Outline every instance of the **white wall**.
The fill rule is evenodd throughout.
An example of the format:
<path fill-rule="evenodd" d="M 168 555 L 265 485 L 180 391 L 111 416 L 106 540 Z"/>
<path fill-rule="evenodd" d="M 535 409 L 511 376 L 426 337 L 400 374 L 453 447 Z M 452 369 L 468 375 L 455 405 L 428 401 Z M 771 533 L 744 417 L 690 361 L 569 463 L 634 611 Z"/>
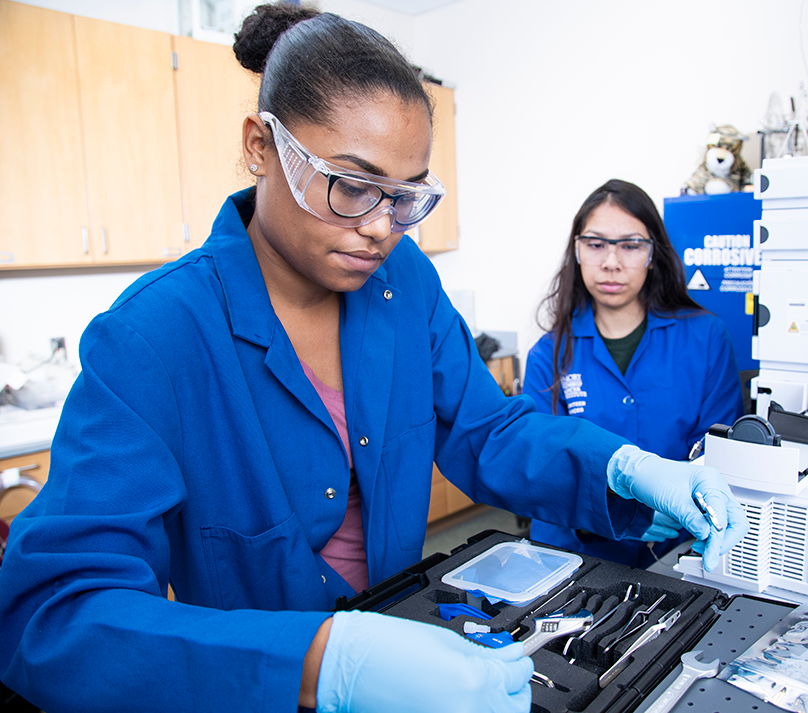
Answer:
<path fill-rule="evenodd" d="M 416 18 L 369 4 L 360 0 L 315 0 L 311 3 L 304 0 L 304 4 L 313 5 L 322 11 L 334 13 L 355 21 L 368 25 L 382 34 L 397 46 L 405 55 L 414 60 L 414 50 L 416 42 L 415 33 Z"/>
<path fill-rule="evenodd" d="M 71 14 L 124 24 L 175 34 L 179 34 L 179 22 L 178 5 L 176 0 L 14 0 L 23 4 L 32 5 Z"/>
<path fill-rule="evenodd" d="M 619 4 L 592 0 L 514 0 L 494 5 L 488 0 L 460 0 L 441 9 L 413 17 L 353 0 L 318 0 L 320 8 L 366 22 L 397 43 L 414 62 L 456 87 L 460 250 L 433 259 L 448 290 L 474 289 L 477 327 L 484 330 L 517 331 L 522 357 L 540 333 L 532 320 L 536 305 L 556 268 L 575 211 L 588 194 L 611 176 L 633 181 L 647 190 L 661 208 L 664 197 L 675 196 L 700 158 L 710 122 L 731 124 L 753 136 L 746 153 L 752 161 L 758 145 L 756 134 L 770 94 L 776 90 L 785 99 L 796 94 L 807 73 L 800 46 L 802 0 L 656 0 L 620 0 Z M 49 276 L 44 270 L 29 276 L 0 271 L 0 354 L 12 362 L 56 336 L 68 336 L 68 354 L 77 347 L 78 328 L 106 306 L 137 273 L 121 271 L 93 274 L 75 272 Z M 143 26 L 151 19 L 165 32 L 177 5 L 170 0 L 107 3 L 100 0 L 39 0 L 31 4 Z M 119 8 L 118 17 L 102 16 L 100 8 Z M 13 305 L 14 319 L 6 316 L 7 305 Z M 69 325 L 58 334 L 51 333 L 62 324 Z"/>
<path fill-rule="evenodd" d="M 603 2 L 599 0 L 514 0 L 494 5 L 487 0 L 464 0 L 415 19 L 416 57 L 423 65 L 456 85 L 460 250 L 434 259 L 447 289 L 474 288 L 478 328 L 518 331 L 522 357 L 540 334 L 533 320 L 535 309 L 557 267 L 575 213 L 585 197 L 610 177 L 636 182 L 650 194 L 661 210 L 664 198 L 675 196 L 700 159 L 710 122 L 731 123 L 754 138 L 745 147 L 750 161 L 758 161 L 760 123 L 773 90 L 785 99 L 796 94 L 807 73 L 800 46 L 802 0 L 672 0 Z"/>

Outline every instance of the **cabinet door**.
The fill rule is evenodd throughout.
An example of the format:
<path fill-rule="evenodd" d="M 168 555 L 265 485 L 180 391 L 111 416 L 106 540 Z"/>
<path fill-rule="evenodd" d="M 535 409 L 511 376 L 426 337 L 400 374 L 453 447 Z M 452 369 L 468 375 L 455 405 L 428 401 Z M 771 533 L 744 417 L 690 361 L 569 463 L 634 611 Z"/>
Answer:
<path fill-rule="evenodd" d="M 515 357 L 510 356 L 488 360 L 487 367 L 496 380 L 503 392 L 508 396 L 512 395 L 516 373 L 515 364 Z"/>
<path fill-rule="evenodd" d="M 418 242 L 422 250 L 428 254 L 458 249 L 457 179 L 456 174 L 455 122 L 454 90 L 448 87 L 428 83 L 425 87 L 434 101 L 433 142 L 430 169 L 444 185 L 447 190 L 447 194 L 442 203 L 418 229 Z"/>
<path fill-rule="evenodd" d="M 218 211 L 227 196 L 254 183 L 254 179 L 245 166 L 241 146 L 243 120 L 247 115 L 256 111 L 260 77 L 238 65 L 231 47 L 177 36 L 172 39 L 178 59 L 178 68 L 174 74 L 178 111 L 183 210 L 185 223 L 188 227 L 186 250 L 198 247 L 206 240 Z"/>
<path fill-rule="evenodd" d="M 165 261 L 181 254 L 183 241 L 178 148 L 170 34 L 74 16 L 91 219 L 91 243 L 94 262 L 121 264 Z"/>
<path fill-rule="evenodd" d="M 431 490 L 431 496 L 427 519 L 429 524 L 446 516 L 467 508 L 474 504 L 472 500 L 456 487 L 442 476 L 436 465 L 433 462 L 433 468 Z"/>
<path fill-rule="evenodd" d="M 19 3 L 0 0 L 0 168 L 0 267 L 23 267 L 88 263 L 92 259 L 83 237 L 89 225 L 80 121 L 72 16 Z"/>

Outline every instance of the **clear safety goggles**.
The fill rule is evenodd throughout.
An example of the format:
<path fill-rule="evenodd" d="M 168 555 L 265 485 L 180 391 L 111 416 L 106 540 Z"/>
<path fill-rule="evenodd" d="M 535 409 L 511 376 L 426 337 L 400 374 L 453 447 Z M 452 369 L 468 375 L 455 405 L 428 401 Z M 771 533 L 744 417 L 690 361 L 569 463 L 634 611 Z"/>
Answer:
<path fill-rule="evenodd" d="M 625 268 L 649 267 L 653 254 L 653 240 L 641 238 L 608 239 L 592 236 L 579 235 L 575 239 L 576 258 L 579 264 L 594 266 L 602 265 L 612 248 L 619 262 Z"/>
<path fill-rule="evenodd" d="M 391 232 L 401 233 L 416 226 L 428 217 L 441 201 L 446 192 L 440 181 L 430 172 L 423 183 L 392 179 L 358 171 L 351 171 L 313 155 L 269 112 L 261 112 L 257 115 L 271 129 L 282 167 L 292 193 L 299 206 L 326 222 L 345 227 L 359 227 L 379 219 L 382 215 L 390 214 Z"/>

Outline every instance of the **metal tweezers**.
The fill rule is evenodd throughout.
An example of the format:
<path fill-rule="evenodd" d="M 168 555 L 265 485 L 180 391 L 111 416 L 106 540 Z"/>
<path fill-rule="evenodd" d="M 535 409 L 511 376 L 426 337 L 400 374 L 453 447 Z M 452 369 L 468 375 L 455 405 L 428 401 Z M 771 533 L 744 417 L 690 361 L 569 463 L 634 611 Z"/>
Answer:
<path fill-rule="evenodd" d="M 640 635 L 637 639 L 617 661 L 599 679 L 599 686 L 602 690 L 617 677 L 628 666 L 631 656 L 642 647 L 655 639 L 663 632 L 671 628 L 678 620 L 681 614 L 681 610 L 671 610 L 659 619 L 658 623 L 653 625 Z"/>
<path fill-rule="evenodd" d="M 604 653 L 607 652 L 623 639 L 627 638 L 643 628 L 648 621 L 648 617 L 661 602 L 667 597 L 663 593 L 655 602 L 645 609 L 641 609 L 636 611 L 625 625 L 618 636 L 604 649 Z M 639 616 L 640 622 L 632 628 L 630 628 L 632 624 Z"/>

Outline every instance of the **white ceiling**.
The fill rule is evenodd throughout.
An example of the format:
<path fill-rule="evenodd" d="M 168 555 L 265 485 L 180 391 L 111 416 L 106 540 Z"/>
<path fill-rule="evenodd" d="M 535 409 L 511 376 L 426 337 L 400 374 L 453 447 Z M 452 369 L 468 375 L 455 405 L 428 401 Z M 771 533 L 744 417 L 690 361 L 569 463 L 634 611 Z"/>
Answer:
<path fill-rule="evenodd" d="M 437 9 L 457 1 L 458 0 L 363 0 L 364 2 L 408 15 L 417 15 Z"/>

